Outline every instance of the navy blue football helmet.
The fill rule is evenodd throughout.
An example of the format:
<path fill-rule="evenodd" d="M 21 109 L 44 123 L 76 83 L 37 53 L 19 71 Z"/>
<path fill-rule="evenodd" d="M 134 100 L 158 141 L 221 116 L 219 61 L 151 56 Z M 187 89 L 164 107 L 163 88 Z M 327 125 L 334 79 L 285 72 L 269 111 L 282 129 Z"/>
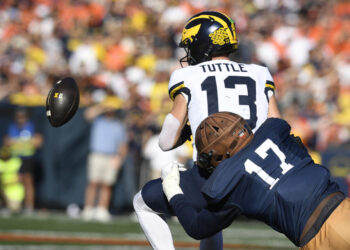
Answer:
<path fill-rule="evenodd" d="M 219 12 L 211 11 L 206 11 L 197 14 L 190 18 L 183 30 L 181 41 L 179 46 L 185 49 L 186 53 L 186 56 L 180 59 L 180 63 L 186 62 L 190 65 L 195 65 L 202 62 L 210 60 L 215 56 L 227 55 L 235 51 L 238 47 L 238 43 L 234 21 L 226 15 Z"/>

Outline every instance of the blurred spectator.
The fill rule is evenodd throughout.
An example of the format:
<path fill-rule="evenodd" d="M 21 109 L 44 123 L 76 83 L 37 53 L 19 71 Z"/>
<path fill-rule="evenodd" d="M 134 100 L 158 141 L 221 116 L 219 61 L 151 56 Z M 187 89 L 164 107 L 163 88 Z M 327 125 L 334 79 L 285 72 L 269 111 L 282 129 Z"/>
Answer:
<path fill-rule="evenodd" d="M 19 179 L 19 173 L 18 173 L 22 163 L 21 159 L 19 157 L 15 157 L 11 155 L 11 151 L 9 147 L 2 147 L 0 150 L 0 177 L 1 189 L 3 197 L 4 197 L 7 209 L 12 213 L 17 213 L 21 210 L 25 192 L 24 193 L 24 188 L 22 184 Z"/>
<path fill-rule="evenodd" d="M 276 72 L 278 60 L 281 58 L 283 51 L 284 48 L 271 36 L 271 30 L 267 29 L 268 30 L 263 30 L 261 31 L 262 37 L 260 41 L 259 40 L 260 45 L 256 47 L 256 51 L 257 59 L 267 66 L 272 72 Z"/>
<path fill-rule="evenodd" d="M 110 218 L 109 208 L 112 191 L 112 187 L 115 183 L 127 153 L 127 141 L 125 128 L 123 122 L 116 115 L 115 109 L 114 109 L 107 106 L 95 105 L 86 109 L 85 114 L 86 119 L 92 123 L 90 142 L 90 152 L 88 157 L 87 176 L 88 183 L 86 187 L 84 209 L 82 213 L 83 219 L 88 220 L 95 219 L 102 222 L 107 222 Z M 97 204 L 95 207 L 95 200 Z"/>
<path fill-rule="evenodd" d="M 20 179 L 24 186 L 25 190 L 25 195 L 24 206 L 25 212 L 30 213 L 32 212 L 35 206 L 35 192 L 34 177 L 35 171 L 38 166 L 35 156 L 37 149 L 41 147 L 43 143 L 43 139 L 42 135 L 37 132 L 34 124 L 29 118 L 28 111 L 24 108 L 19 108 L 15 109 L 14 120 L 9 126 L 7 134 L 4 139 L 4 145 L 11 148 L 11 154 L 16 157 L 20 157 L 22 161 L 21 167 L 19 171 L 20 175 Z"/>
<path fill-rule="evenodd" d="M 171 99 L 169 98 L 168 89 L 169 71 L 164 68 L 165 65 L 161 65 L 163 66 L 158 66 L 154 77 L 155 81 L 153 85 L 151 86 L 150 90 L 150 94 L 149 98 L 151 111 L 154 116 L 154 120 L 156 121 L 158 125 L 162 124 L 167 113 L 171 108 Z"/>
<path fill-rule="evenodd" d="M 98 68 L 98 59 L 92 43 L 93 42 L 90 37 L 86 37 L 83 43 L 77 46 L 77 47 L 72 54 L 70 58 L 69 63 L 70 70 L 74 75 L 89 76 L 97 72 Z"/>
<path fill-rule="evenodd" d="M 161 177 L 161 169 L 168 164 L 174 161 L 176 161 L 180 163 L 185 164 L 190 157 L 190 154 L 185 144 L 184 144 L 179 147 L 169 151 L 165 151 L 161 150 L 158 144 L 159 139 L 160 127 L 156 126 L 153 126 L 152 131 L 153 135 L 148 139 L 144 147 L 143 151 L 143 155 L 145 159 L 149 160 L 149 164 L 151 172 L 148 179 L 155 179 Z"/>

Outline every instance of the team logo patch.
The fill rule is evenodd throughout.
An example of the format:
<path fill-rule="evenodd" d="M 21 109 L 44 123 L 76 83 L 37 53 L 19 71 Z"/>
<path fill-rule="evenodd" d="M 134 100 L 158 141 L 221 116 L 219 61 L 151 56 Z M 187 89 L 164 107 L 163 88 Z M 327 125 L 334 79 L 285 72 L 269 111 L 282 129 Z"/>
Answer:
<path fill-rule="evenodd" d="M 229 36 L 227 32 L 226 31 L 227 28 L 222 27 L 213 32 L 214 33 L 209 34 L 209 36 L 214 44 L 222 45 L 227 44 L 231 43 L 230 42 Z"/>

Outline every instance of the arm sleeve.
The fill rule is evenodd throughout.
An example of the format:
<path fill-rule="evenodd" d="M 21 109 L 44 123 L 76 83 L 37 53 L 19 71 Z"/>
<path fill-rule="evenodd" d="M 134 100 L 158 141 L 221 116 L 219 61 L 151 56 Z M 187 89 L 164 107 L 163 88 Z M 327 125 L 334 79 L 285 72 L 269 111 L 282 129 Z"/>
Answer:
<path fill-rule="evenodd" d="M 265 72 L 266 81 L 265 86 L 265 94 L 268 101 L 275 93 L 275 85 L 271 74 L 268 69 L 269 68 L 264 68 L 266 69 Z"/>
<path fill-rule="evenodd" d="M 236 206 L 227 204 L 218 206 L 214 208 L 207 209 L 197 210 L 193 207 L 185 200 L 185 195 L 179 194 L 173 197 L 170 201 L 171 206 L 177 216 L 179 221 L 185 230 L 188 235 L 197 240 L 209 237 L 229 226 L 233 221 L 240 213 L 240 209 Z"/>

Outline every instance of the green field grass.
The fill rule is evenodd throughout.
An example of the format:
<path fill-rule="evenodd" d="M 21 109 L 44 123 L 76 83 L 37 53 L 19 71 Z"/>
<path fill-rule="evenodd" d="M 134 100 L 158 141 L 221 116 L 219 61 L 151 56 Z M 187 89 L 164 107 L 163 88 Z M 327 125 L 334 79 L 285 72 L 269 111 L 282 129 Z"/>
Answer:
<path fill-rule="evenodd" d="M 31 216 L 22 216 L 24 215 L 0 217 L 0 233 L 2 237 L 0 240 L 0 250 L 20 250 L 24 249 L 31 250 L 44 250 L 69 249 L 76 250 L 81 249 L 94 250 L 125 249 L 132 250 L 141 249 L 143 250 L 152 248 L 147 243 L 144 235 L 134 216 L 114 216 L 110 223 L 87 222 L 77 219 L 72 219 L 61 213 L 41 212 Z M 228 228 L 224 230 L 224 241 L 227 249 L 296 249 L 285 236 L 272 230 L 265 225 L 257 222 L 243 220 L 239 220 L 234 223 Z M 197 247 L 184 245 L 181 244 L 197 244 L 198 242 L 187 236 L 183 229 L 175 219 L 170 219 L 169 223 L 175 242 L 181 245 L 175 249 L 198 249 Z M 106 242 L 98 243 L 85 242 L 81 243 L 65 241 L 65 237 L 88 240 L 97 239 L 103 240 Z M 18 239 L 22 236 L 44 238 L 50 240 L 36 241 L 34 240 Z M 62 239 L 59 242 L 49 241 L 53 238 Z M 115 242 L 115 240 L 124 240 L 127 242 L 121 243 Z M 7 238 L 8 235 L 18 238 Z"/>

